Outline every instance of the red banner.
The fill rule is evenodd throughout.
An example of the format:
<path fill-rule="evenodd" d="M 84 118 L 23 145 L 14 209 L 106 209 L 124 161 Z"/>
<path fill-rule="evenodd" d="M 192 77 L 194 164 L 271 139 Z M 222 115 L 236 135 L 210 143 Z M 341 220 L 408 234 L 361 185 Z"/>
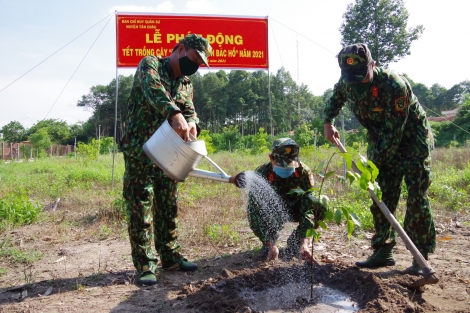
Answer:
<path fill-rule="evenodd" d="M 212 55 L 208 60 L 211 68 L 268 68 L 268 18 L 259 18 L 228 16 L 197 16 L 175 15 L 153 15 L 130 13 L 116 13 L 117 49 L 117 67 L 137 67 L 139 62 L 144 56 L 151 55 L 169 56 L 177 43 L 189 33 L 199 34 L 208 39 L 213 49 Z"/>

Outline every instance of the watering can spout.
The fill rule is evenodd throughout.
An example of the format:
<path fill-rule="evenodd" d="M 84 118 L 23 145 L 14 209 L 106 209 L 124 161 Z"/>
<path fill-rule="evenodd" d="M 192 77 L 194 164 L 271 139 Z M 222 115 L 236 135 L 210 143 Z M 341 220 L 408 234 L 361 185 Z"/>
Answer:
<path fill-rule="evenodd" d="M 241 172 L 234 176 L 230 177 L 229 182 L 234 184 L 236 187 L 241 188 L 245 188 L 246 186 L 246 176 L 245 172 Z"/>

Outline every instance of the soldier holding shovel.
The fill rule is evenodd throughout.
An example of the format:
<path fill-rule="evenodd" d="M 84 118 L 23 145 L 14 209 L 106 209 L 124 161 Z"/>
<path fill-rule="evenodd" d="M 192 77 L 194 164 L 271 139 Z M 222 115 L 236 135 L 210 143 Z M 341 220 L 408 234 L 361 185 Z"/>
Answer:
<path fill-rule="evenodd" d="M 400 196 L 402 180 L 406 183 L 408 195 L 404 227 L 405 231 L 424 258 L 428 260 L 428 254 L 434 252 L 436 241 L 436 232 L 427 194 L 431 181 L 431 150 L 433 146 L 432 132 L 424 111 L 406 78 L 386 69 L 377 67 L 366 44 L 353 44 L 343 48 L 338 55 L 338 61 L 341 72 L 341 78 L 334 88 L 333 93 L 325 108 L 324 132 L 327 139 L 339 147 L 339 133 L 333 125 L 334 119 L 345 104 L 349 102 L 350 108 L 358 120 L 367 130 L 368 147 L 367 152 L 368 157 L 379 169 L 377 181 L 382 190 L 382 200 L 394 215 Z M 357 267 L 372 268 L 394 265 L 395 261 L 392 254 L 392 249 L 396 244 L 396 232 L 374 202 L 370 209 L 374 220 L 375 232 L 371 244 L 374 252 L 366 261 L 356 262 Z M 412 265 L 407 271 L 411 273 L 422 274 L 421 269 L 414 259 Z"/>

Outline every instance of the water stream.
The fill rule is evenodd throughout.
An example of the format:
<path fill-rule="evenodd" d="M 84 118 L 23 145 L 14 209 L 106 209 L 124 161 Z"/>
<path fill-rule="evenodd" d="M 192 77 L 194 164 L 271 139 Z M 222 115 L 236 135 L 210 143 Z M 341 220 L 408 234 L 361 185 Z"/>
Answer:
<path fill-rule="evenodd" d="M 240 296 L 244 298 L 249 304 L 252 310 L 272 313 L 305 312 L 340 312 L 338 313 L 358 311 L 357 304 L 350 300 L 347 295 L 339 291 L 320 285 L 314 285 L 313 290 L 313 297 L 311 297 L 311 285 L 307 283 L 289 283 L 283 286 L 257 291 L 247 288 L 240 292 Z M 290 219 L 286 206 L 282 199 L 265 179 L 252 171 L 245 172 L 246 178 L 246 187 L 243 191 L 243 196 L 244 204 L 247 205 L 250 200 L 256 203 L 262 217 L 262 228 L 279 231 L 282 229 L 282 225 L 287 223 Z"/>
<path fill-rule="evenodd" d="M 251 289 L 245 289 L 241 291 L 240 296 L 246 300 L 252 310 L 268 313 L 315 312 L 330 313 L 328 312 L 342 313 L 358 311 L 359 309 L 356 303 L 350 300 L 347 295 L 339 291 L 324 286 L 318 285 L 314 286 L 312 299 L 311 294 L 310 284 L 304 283 L 289 283 L 289 284 L 260 291 L 254 291 Z"/>

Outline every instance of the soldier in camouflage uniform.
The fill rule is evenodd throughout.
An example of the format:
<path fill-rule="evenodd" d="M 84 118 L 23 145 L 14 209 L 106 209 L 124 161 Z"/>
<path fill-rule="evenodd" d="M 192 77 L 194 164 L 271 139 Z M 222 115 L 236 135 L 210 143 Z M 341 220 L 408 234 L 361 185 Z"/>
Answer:
<path fill-rule="evenodd" d="M 163 268 L 174 268 L 186 271 L 197 269 L 197 265 L 188 261 L 180 254 L 181 248 L 177 241 L 177 192 L 179 184 L 166 176 L 163 171 L 154 165 L 146 155 L 142 147 L 167 118 L 172 128 L 187 142 L 190 133 L 196 136 L 198 119 L 192 102 L 193 88 L 188 76 L 194 74 L 202 63 L 208 66 L 207 58 L 211 55 L 212 49 L 207 40 L 191 33 L 178 43 L 169 57 L 151 56 L 144 57 L 139 64 L 134 77 L 134 82 L 128 102 L 128 114 L 126 120 L 126 129 L 119 149 L 124 153 L 125 169 L 123 185 L 123 195 L 127 203 L 128 215 L 128 229 L 132 252 L 133 263 L 139 273 L 138 284 L 156 284 L 156 275 L 157 259 L 152 250 L 153 239 L 155 239 L 155 248 L 161 259 Z M 154 233 L 150 230 L 153 222 Z"/>
<path fill-rule="evenodd" d="M 287 194 L 292 190 L 300 188 L 306 191 L 312 188 L 314 184 L 313 176 L 309 167 L 299 160 L 299 147 L 294 140 L 287 138 L 282 138 L 274 141 L 269 157 L 270 161 L 258 167 L 255 172 L 266 180 L 282 200 L 287 212 L 277 212 L 276 205 L 266 207 L 258 202 L 270 200 L 258 199 L 250 192 L 249 202 L 247 210 L 250 227 L 263 244 L 263 250 L 267 255 L 268 260 L 278 259 L 279 251 L 275 243 L 285 222 L 289 220 L 300 223 L 288 239 L 285 253 L 287 257 L 299 256 L 299 258 L 317 263 L 308 248 L 307 231 L 319 226 L 311 222 L 325 219 L 326 208 L 318 202 L 309 198 L 310 191 L 300 196 L 293 194 Z M 288 219 L 284 218 L 286 214 Z M 267 209 L 269 212 L 263 211 Z"/>
<path fill-rule="evenodd" d="M 332 122 L 347 102 L 358 120 L 367 130 L 368 147 L 367 152 L 368 157 L 380 169 L 377 181 L 382 190 L 383 201 L 394 215 L 400 196 L 402 180 L 404 179 L 407 187 L 407 209 L 404 222 L 404 229 L 425 259 L 434 251 L 436 243 L 436 233 L 427 193 L 431 182 L 431 151 L 433 147 L 433 135 L 425 113 L 406 78 L 386 69 L 376 67 L 366 44 L 353 44 L 342 49 L 338 55 L 338 62 L 341 69 L 341 78 L 334 88 L 333 93 L 324 111 L 326 116 L 324 122 L 325 137 L 335 144 L 339 139 L 339 134 Z M 373 254 L 365 261 L 355 263 L 360 267 L 370 268 L 394 265 L 392 250 L 396 243 L 396 232 L 374 202 L 370 209 L 374 219 L 375 233 L 372 239 Z M 415 260 L 408 271 L 417 274 L 421 271 Z"/>

